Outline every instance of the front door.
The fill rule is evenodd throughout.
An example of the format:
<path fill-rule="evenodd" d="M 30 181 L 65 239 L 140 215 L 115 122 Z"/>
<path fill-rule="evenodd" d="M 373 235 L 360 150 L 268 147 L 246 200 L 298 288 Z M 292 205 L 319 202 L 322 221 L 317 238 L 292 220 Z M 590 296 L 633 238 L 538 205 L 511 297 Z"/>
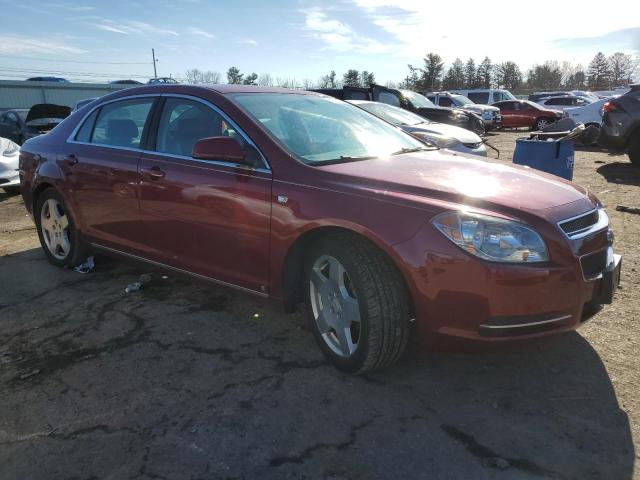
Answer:
<path fill-rule="evenodd" d="M 195 98 L 166 96 L 159 117 L 155 142 L 141 158 L 139 166 L 142 222 L 149 247 L 148 258 L 170 266 L 257 291 L 266 292 L 269 274 L 268 270 L 272 175 L 266 163 L 260 168 L 249 168 L 242 165 L 219 161 L 198 160 L 192 157 L 193 146 L 199 139 L 224 135 L 236 138 L 245 148 L 246 153 L 263 159 L 258 151 L 232 121 L 212 105 Z"/>

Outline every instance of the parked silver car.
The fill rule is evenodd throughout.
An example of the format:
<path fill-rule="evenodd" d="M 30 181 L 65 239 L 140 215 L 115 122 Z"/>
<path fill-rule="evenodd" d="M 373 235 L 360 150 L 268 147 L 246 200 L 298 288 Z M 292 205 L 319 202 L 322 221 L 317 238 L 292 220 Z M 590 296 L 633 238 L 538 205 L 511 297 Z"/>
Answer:
<path fill-rule="evenodd" d="M 473 132 L 456 126 L 433 122 L 403 109 L 382 103 L 362 100 L 348 100 L 348 102 L 384 120 L 397 126 L 416 137 L 437 147 L 474 155 L 487 156 L 486 148 L 481 138 Z"/>

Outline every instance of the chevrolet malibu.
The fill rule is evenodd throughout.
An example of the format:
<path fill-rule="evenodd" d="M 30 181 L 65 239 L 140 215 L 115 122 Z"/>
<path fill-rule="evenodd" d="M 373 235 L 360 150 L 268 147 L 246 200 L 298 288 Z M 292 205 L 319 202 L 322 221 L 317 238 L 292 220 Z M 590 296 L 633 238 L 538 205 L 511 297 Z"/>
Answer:
<path fill-rule="evenodd" d="M 316 93 L 249 86 L 218 86 L 158 85 L 133 88 L 112 93 L 80 109 L 47 134 L 27 141 L 20 152 L 20 177 L 26 208 L 33 215 L 44 251 L 50 262 L 61 267 L 79 264 L 90 251 L 107 252 L 281 301 L 289 312 L 303 303 L 311 329 L 323 353 L 337 367 L 348 372 L 365 372 L 391 364 L 400 357 L 410 340 L 429 346 L 452 338 L 491 344 L 573 330 L 611 301 L 620 273 L 620 256 L 614 255 L 608 218 L 600 202 L 583 188 L 555 177 L 428 147 L 406 133 L 352 105 Z"/>

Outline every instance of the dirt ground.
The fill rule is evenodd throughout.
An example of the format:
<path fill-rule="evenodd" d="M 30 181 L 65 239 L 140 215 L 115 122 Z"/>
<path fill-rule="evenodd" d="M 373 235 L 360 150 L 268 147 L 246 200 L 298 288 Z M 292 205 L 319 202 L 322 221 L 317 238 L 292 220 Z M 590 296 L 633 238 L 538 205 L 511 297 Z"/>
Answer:
<path fill-rule="evenodd" d="M 475 354 L 410 352 L 397 366 L 364 377 L 345 375 L 326 365 L 300 315 L 284 316 L 279 307 L 231 290 L 174 277 L 163 279 L 159 274 L 141 291 L 125 295 L 124 287 L 149 270 L 100 257 L 95 272 L 85 275 L 55 268 L 46 261 L 20 198 L 0 194 L 0 479 L 150 479 L 267 478 L 388 479 L 392 478 L 467 479 L 621 479 L 640 478 L 637 465 L 640 434 L 640 275 L 640 215 L 615 211 L 616 204 L 640 207 L 640 168 L 633 167 L 625 156 L 583 150 L 576 153 L 575 180 L 597 194 L 607 207 L 616 236 L 616 250 L 623 255 L 622 286 L 613 303 L 577 331 L 535 342 L 522 347 Z M 518 133 L 492 135 L 491 142 L 501 150 L 501 159 L 509 163 Z"/>

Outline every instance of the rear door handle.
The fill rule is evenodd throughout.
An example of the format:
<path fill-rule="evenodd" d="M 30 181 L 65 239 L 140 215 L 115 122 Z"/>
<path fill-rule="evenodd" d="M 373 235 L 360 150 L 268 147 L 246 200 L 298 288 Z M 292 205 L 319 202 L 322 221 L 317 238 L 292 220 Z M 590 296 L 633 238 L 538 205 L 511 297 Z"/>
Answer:
<path fill-rule="evenodd" d="M 141 172 L 148 176 L 151 180 L 157 180 L 161 179 L 165 177 L 165 172 L 162 170 L 157 166 L 154 166 L 148 169 L 141 169 Z"/>
<path fill-rule="evenodd" d="M 70 166 L 74 165 L 78 163 L 78 159 L 75 154 L 71 154 L 64 156 L 62 159 L 66 164 Z"/>

